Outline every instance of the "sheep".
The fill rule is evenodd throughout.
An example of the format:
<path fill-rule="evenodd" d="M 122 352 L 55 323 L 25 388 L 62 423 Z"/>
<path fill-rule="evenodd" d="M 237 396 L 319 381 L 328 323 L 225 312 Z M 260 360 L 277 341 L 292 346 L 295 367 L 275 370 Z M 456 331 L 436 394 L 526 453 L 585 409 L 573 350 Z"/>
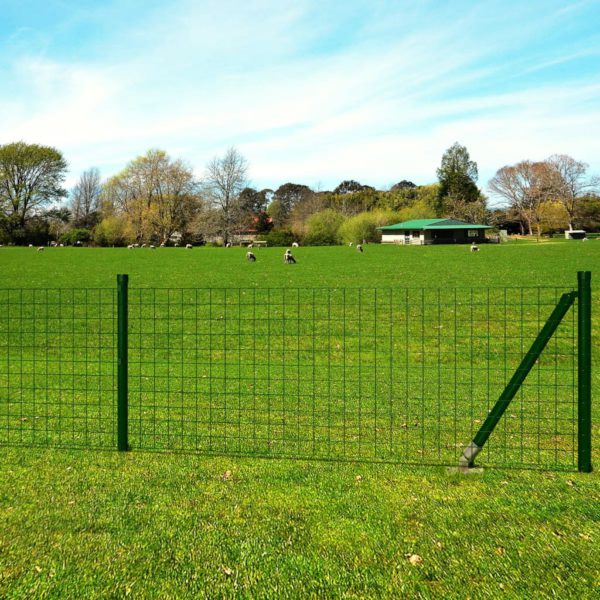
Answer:
<path fill-rule="evenodd" d="M 349 242 L 348 246 L 350 247 L 354 247 L 352 246 L 354 245 L 352 241 L 350 242 Z"/>
<path fill-rule="evenodd" d="M 297 242 L 293 242 L 292 245 L 292 247 L 297 248 L 299 247 L 299 244 Z"/>
<path fill-rule="evenodd" d="M 232 244 L 230 243 L 232 242 L 227 242 L 225 245 L 226 248 L 230 248 Z"/>
<path fill-rule="evenodd" d="M 247 261 L 251 262 L 255 262 L 256 261 L 256 257 L 254 253 L 252 251 L 248 251 L 246 254 L 246 257 Z"/>
<path fill-rule="evenodd" d="M 144 242 L 142 245 L 141 243 L 141 248 L 146 248 L 146 244 Z"/>
<path fill-rule="evenodd" d="M 179 243 L 174 243 L 174 247 L 179 247 Z"/>
<path fill-rule="evenodd" d="M 253 248 L 253 244 L 251 243 L 250 242 L 247 246 L 248 249 L 252 249 Z"/>
<path fill-rule="evenodd" d="M 296 264 L 296 261 L 292 254 L 290 249 L 287 249 L 285 253 L 284 254 L 284 263 L 287 264 Z"/>
<path fill-rule="evenodd" d="M 29 247 L 32 248 L 33 246 L 33 244 L 29 244 Z"/>
<path fill-rule="evenodd" d="M 129 249 L 134 249 L 135 246 L 132 244 L 130 244 L 126 247 Z"/>
<path fill-rule="evenodd" d="M 471 246 L 470 247 L 470 252 L 477 252 L 479 251 L 479 247 L 477 246 L 475 242 L 472 242 Z"/>
<path fill-rule="evenodd" d="M 189 244 L 186 244 L 185 248 L 188 249 L 192 249 L 193 247 L 193 245 L 188 243 Z"/>
<path fill-rule="evenodd" d="M 153 245 L 150 245 L 149 247 L 150 249 L 154 249 L 157 248 Z"/>
<path fill-rule="evenodd" d="M 59 247 L 64 247 L 64 244 L 60 243 L 62 244 L 59 244 Z"/>
<path fill-rule="evenodd" d="M 166 245 L 163 241 L 160 245 L 161 248 L 165 247 Z"/>
<path fill-rule="evenodd" d="M 361 253 L 363 252 L 363 248 L 362 244 L 357 244 L 356 246 L 356 250 Z"/>
<path fill-rule="evenodd" d="M 41 246 L 37 248 L 37 251 L 40 252 L 45 250 L 45 247 Z"/>

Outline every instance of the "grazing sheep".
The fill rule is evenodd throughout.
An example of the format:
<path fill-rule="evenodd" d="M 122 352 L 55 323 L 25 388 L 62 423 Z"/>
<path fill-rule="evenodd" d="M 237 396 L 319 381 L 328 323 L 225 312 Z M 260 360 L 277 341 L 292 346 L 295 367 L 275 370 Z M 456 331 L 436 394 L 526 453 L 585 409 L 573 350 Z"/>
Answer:
<path fill-rule="evenodd" d="M 284 263 L 287 264 L 296 264 L 296 261 L 292 254 L 290 249 L 287 249 L 285 253 L 284 254 Z"/>
<path fill-rule="evenodd" d="M 37 248 L 37 251 L 40 252 L 45 250 L 45 247 L 41 246 Z"/>
<path fill-rule="evenodd" d="M 62 244 L 59 244 L 59 247 L 64 247 L 64 244 L 60 243 Z"/>
<path fill-rule="evenodd" d="M 475 242 L 472 242 L 471 246 L 470 247 L 470 251 L 473 252 L 478 252 L 479 250 L 479 248 Z"/>
<path fill-rule="evenodd" d="M 126 247 L 129 249 L 134 249 L 134 245 L 130 244 Z"/>
<path fill-rule="evenodd" d="M 246 254 L 246 259 L 250 262 L 254 262 L 256 261 L 256 257 L 254 253 L 250 251 L 249 250 Z"/>
<path fill-rule="evenodd" d="M 179 243 L 174 243 L 174 247 L 179 247 Z"/>
<path fill-rule="evenodd" d="M 149 247 L 150 249 L 154 249 L 157 248 L 153 245 L 150 245 Z"/>
<path fill-rule="evenodd" d="M 142 245 L 141 243 L 141 248 L 145 248 L 146 246 L 146 245 L 144 242 Z"/>
<path fill-rule="evenodd" d="M 349 242 L 349 247 L 353 247 L 354 243 L 353 245 L 353 242 Z"/>
<path fill-rule="evenodd" d="M 188 244 L 190 243 L 186 244 L 185 248 L 187 249 L 191 249 L 193 248 L 192 244 Z"/>
<path fill-rule="evenodd" d="M 160 244 L 160 246 L 161 248 L 166 246 L 166 245 L 164 242 Z"/>
<path fill-rule="evenodd" d="M 33 248 L 33 244 L 29 244 L 30 249 L 32 246 Z"/>
<path fill-rule="evenodd" d="M 231 242 L 227 242 L 225 245 L 226 248 L 230 248 L 231 246 Z"/>
<path fill-rule="evenodd" d="M 133 243 L 133 248 L 138 248 L 141 246 L 137 243 L 135 243 L 134 245 Z"/>
<path fill-rule="evenodd" d="M 363 248 L 362 244 L 357 244 L 356 246 L 356 250 L 361 253 L 363 252 Z"/>
<path fill-rule="evenodd" d="M 249 249 L 252 249 L 253 248 L 253 244 L 251 243 L 247 245 L 248 250 Z"/>
<path fill-rule="evenodd" d="M 299 247 L 299 244 L 297 242 L 293 242 L 292 245 L 292 247 L 297 248 Z"/>

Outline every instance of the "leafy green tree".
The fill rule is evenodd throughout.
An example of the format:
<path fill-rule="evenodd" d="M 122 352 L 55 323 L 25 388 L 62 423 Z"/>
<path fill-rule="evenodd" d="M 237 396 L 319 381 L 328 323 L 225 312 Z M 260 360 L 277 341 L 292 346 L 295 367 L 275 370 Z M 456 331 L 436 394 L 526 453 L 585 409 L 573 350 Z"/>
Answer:
<path fill-rule="evenodd" d="M 402 220 L 397 212 L 389 210 L 376 210 L 371 212 L 364 212 L 350 218 L 342 224 L 338 232 L 339 239 L 345 243 L 362 243 L 363 241 L 370 242 L 379 242 L 381 238 L 380 232 L 376 228 L 386 225 L 396 223 Z"/>
<path fill-rule="evenodd" d="M 418 187 L 412 182 L 407 180 L 403 180 L 393 185 L 389 190 L 393 192 L 401 190 L 414 188 Z"/>
<path fill-rule="evenodd" d="M 277 222 L 276 226 L 280 226 L 286 223 L 292 211 L 298 203 L 308 200 L 314 193 L 308 186 L 301 184 L 287 183 L 282 185 L 275 191 L 268 211 L 270 216 Z"/>
<path fill-rule="evenodd" d="M 476 162 L 472 161 L 466 148 L 455 142 L 443 155 L 441 165 L 437 170 L 439 184 L 437 212 L 441 214 L 452 211 L 454 205 L 481 201 L 479 189 L 476 183 L 478 176 L 478 170 Z"/>
<path fill-rule="evenodd" d="M 9 237 L 14 238 L 17 231 L 25 232 L 30 219 L 39 214 L 42 208 L 65 197 L 68 193 L 62 186 L 66 175 L 67 163 L 60 151 L 52 147 L 22 142 L 18 142 L 0 146 L 0 225 L 4 227 Z"/>
<path fill-rule="evenodd" d="M 343 180 L 333 191 L 334 194 L 346 194 L 358 192 L 362 191 L 367 189 L 374 190 L 374 188 L 367 185 L 363 185 L 358 182 L 354 180 Z"/>
<path fill-rule="evenodd" d="M 307 234 L 304 241 L 309 245 L 334 245 L 339 243 L 338 231 L 346 218 L 340 213 L 332 209 L 326 209 L 310 216 L 307 221 Z"/>

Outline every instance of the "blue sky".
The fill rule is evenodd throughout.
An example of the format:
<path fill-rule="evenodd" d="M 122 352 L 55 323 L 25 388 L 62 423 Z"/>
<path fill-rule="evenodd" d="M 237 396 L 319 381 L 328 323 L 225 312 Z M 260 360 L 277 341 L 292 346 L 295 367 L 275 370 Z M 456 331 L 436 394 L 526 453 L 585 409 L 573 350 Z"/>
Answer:
<path fill-rule="evenodd" d="M 433 182 L 443 151 L 456 141 L 465 144 L 479 167 L 482 189 L 497 169 L 525 158 L 540 160 L 554 153 L 565 153 L 589 163 L 592 172 L 600 173 L 600 0 L 407 1 L 227 0 L 115 1 L 2 0 L 0 35 L 0 144 L 18 140 L 54 145 L 63 151 L 70 165 L 69 185 L 88 167 L 97 166 L 106 177 L 122 169 L 129 160 L 155 146 L 187 160 L 200 176 L 207 161 L 234 145 L 248 158 L 250 180 L 258 187 L 275 187 L 289 180 L 328 190 L 347 177 L 382 188 L 405 178 L 420 184 Z"/>

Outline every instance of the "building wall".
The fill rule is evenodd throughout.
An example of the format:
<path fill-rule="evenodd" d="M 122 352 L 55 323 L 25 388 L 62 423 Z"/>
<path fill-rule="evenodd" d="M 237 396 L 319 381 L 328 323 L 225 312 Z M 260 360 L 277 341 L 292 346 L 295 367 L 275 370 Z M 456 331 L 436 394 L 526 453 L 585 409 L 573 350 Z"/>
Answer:
<path fill-rule="evenodd" d="M 392 233 L 387 233 L 383 232 L 381 243 L 386 243 L 419 245 L 440 244 L 469 244 L 473 242 L 482 243 L 486 241 L 485 234 L 485 230 L 469 230 L 461 229 L 459 230 L 417 230 L 396 231 Z M 469 231 L 477 232 L 475 236 L 469 236 Z"/>

